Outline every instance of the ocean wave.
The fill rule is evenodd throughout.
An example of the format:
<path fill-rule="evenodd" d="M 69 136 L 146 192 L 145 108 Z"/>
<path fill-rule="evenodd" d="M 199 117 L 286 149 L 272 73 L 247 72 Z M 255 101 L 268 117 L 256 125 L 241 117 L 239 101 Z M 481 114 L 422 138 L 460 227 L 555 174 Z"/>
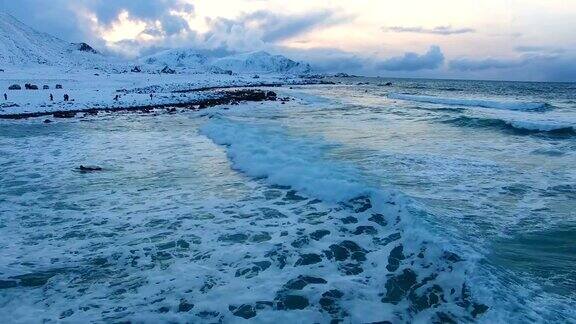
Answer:
<path fill-rule="evenodd" d="M 369 322 L 378 320 L 375 316 L 394 322 L 475 321 L 490 308 L 476 299 L 475 288 L 469 281 L 477 256 L 470 252 L 456 254 L 452 251 L 460 249 L 431 233 L 422 221 L 415 219 L 410 212 L 411 200 L 400 192 L 370 187 L 363 182 L 360 174 L 352 167 L 327 158 L 333 145 L 317 140 L 291 136 L 283 129 L 252 123 L 239 122 L 224 118 L 214 118 L 201 128 L 201 132 L 217 144 L 225 146 L 233 168 L 251 177 L 259 179 L 273 186 L 282 186 L 294 190 L 296 196 L 309 196 L 331 205 L 332 213 L 344 212 L 347 217 L 340 219 L 336 213 L 327 219 L 333 220 L 319 223 L 317 231 L 335 234 L 337 241 L 325 247 L 325 254 L 331 262 L 313 269 L 314 274 L 337 281 L 343 290 L 341 295 L 348 296 L 347 307 L 340 313 L 353 322 Z M 334 303 L 334 310 L 344 306 Z M 322 257 L 321 251 L 315 258 L 319 261 Z M 310 258 L 315 250 L 310 249 Z"/>
<path fill-rule="evenodd" d="M 552 135 L 557 135 L 572 136 L 576 135 L 576 126 L 568 123 L 561 123 L 554 121 L 515 120 L 504 119 L 489 117 L 479 117 L 461 116 L 456 118 L 445 120 L 444 123 L 468 127 L 478 127 L 482 128 L 487 127 L 497 128 L 516 132 L 529 134 L 536 133 L 546 133 Z"/>
<path fill-rule="evenodd" d="M 391 99 L 395 99 L 409 101 L 456 106 L 476 107 L 509 110 L 532 111 L 539 111 L 544 110 L 549 107 L 546 103 L 530 102 L 508 101 L 502 101 L 482 99 L 454 98 L 446 98 L 430 96 L 399 94 L 392 93 L 387 96 Z"/>

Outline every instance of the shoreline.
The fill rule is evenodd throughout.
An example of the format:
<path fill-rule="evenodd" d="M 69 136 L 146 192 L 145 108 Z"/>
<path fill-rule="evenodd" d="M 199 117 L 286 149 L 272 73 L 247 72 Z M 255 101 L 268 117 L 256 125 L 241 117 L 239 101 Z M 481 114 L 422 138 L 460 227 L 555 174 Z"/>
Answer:
<path fill-rule="evenodd" d="M 16 93 L 20 98 L 24 97 L 25 101 L 21 101 L 12 105 L 0 106 L 0 120 L 16 120 L 49 116 L 56 118 L 72 118 L 79 114 L 95 115 L 99 112 L 117 112 L 122 111 L 149 112 L 154 109 L 184 108 L 191 109 L 198 109 L 244 101 L 248 102 L 276 100 L 277 96 L 266 96 L 267 90 L 260 88 L 275 88 L 295 86 L 334 84 L 321 78 L 279 80 L 276 76 L 256 83 L 240 78 L 227 84 L 222 84 L 222 80 L 215 80 L 203 79 L 209 85 L 184 88 L 187 84 L 150 84 L 142 87 L 126 88 L 120 86 L 111 89 L 106 95 L 98 94 L 87 102 L 80 102 L 72 100 L 68 102 L 59 102 L 52 106 L 50 102 L 43 102 L 33 103 L 34 96 L 42 95 L 41 91 L 22 90 Z M 101 100 L 106 97 L 111 98 L 116 94 L 122 97 L 121 101 Z M 99 92 L 98 85 L 81 90 Z M 74 97 L 82 96 L 82 93 L 77 93 Z M 72 93 L 77 92 L 79 89 L 72 89 Z M 8 110 L 15 107 L 16 112 Z M 24 96 L 31 96 L 32 101 Z M 21 110 L 26 107 L 26 111 Z"/>
<path fill-rule="evenodd" d="M 276 92 L 259 89 L 249 89 L 253 87 L 246 87 L 247 89 L 241 89 L 229 91 L 223 91 L 211 93 L 211 97 L 193 99 L 189 101 L 183 102 L 166 103 L 147 105 L 128 106 L 116 107 L 105 107 L 47 111 L 26 113 L 8 114 L 0 114 L 0 119 L 7 120 L 17 120 L 50 116 L 59 119 L 65 119 L 74 118 L 78 114 L 96 115 L 100 112 L 140 112 L 149 113 L 155 109 L 184 108 L 192 110 L 201 110 L 210 107 L 248 102 L 276 101 L 278 100 L 287 101 L 287 98 L 278 98 Z M 195 90 L 199 92 L 207 90 Z M 231 89 L 231 87 L 221 89 Z M 243 87 L 233 87 L 236 88 L 245 88 Z M 213 88 L 215 90 L 221 88 Z"/>

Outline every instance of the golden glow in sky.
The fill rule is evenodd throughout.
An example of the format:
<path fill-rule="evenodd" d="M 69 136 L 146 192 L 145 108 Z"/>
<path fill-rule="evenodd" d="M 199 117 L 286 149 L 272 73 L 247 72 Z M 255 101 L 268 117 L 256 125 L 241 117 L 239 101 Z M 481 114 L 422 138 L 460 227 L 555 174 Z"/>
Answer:
<path fill-rule="evenodd" d="M 421 51 L 432 44 L 439 45 L 444 51 L 457 55 L 475 55 L 479 56 L 502 55 L 511 55 L 515 46 L 526 45 L 555 46 L 559 44 L 574 45 L 573 31 L 576 27 L 576 1 L 558 0 L 537 1 L 533 0 L 485 0 L 481 1 L 461 0 L 443 0 L 433 1 L 411 0 L 396 1 L 384 0 L 348 0 L 316 1 L 296 0 L 288 1 L 272 0 L 268 1 L 250 0 L 188 0 L 194 7 L 193 15 L 182 12 L 172 12 L 185 18 L 192 30 L 201 35 L 210 32 L 210 21 L 220 18 L 233 19 L 261 10 L 283 15 L 298 15 L 325 10 L 330 10 L 340 17 L 340 22 L 316 28 L 280 41 L 278 45 L 294 48 L 334 48 L 342 50 L 353 50 L 374 55 L 390 55 L 408 51 Z M 130 12 L 122 11 L 111 25 L 95 27 L 105 42 L 112 43 L 124 40 L 137 40 L 150 41 L 158 37 L 146 33 L 152 23 L 130 16 Z M 428 32 L 436 28 L 466 29 L 474 31 L 460 34 L 440 34 Z M 399 32 L 397 27 L 415 30 Z"/>

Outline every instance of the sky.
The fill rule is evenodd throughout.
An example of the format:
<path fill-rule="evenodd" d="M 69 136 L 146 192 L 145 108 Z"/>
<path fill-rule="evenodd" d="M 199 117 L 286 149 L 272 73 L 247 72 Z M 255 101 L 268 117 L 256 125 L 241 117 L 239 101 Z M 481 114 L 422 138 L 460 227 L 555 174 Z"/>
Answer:
<path fill-rule="evenodd" d="M 263 50 L 308 62 L 320 72 L 341 72 L 373 76 L 546 81 L 576 81 L 576 0 L 570 0 L 298 0 L 16 0 L 0 0 L 0 8 L 32 27 L 72 42 L 87 42 L 103 52 L 135 58 L 169 48 L 191 48 L 213 55 L 222 55 Z"/>

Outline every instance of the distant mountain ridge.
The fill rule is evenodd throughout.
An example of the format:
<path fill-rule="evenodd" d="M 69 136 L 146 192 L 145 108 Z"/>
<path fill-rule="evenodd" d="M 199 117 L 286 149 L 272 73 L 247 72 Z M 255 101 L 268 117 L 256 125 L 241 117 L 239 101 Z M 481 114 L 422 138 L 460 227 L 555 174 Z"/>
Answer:
<path fill-rule="evenodd" d="M 306 63 L 293 61 L 281 55 L 272 55 L 263 51 L 234 55 L 221 58 L 211 58 L 205 55 L 197 53 L 192 49 L 169 49 L 144 58 L 140 59 L 141 64 L 155 65 L 158 67 L 167 66 L 174 69 L 186 70 L 195 69 L 198 71 L 205 71 L 217 73 L 225 73 L 227 70 L 235 73 L 269 73 L 292 74 L 304 74 L 309 73 L 312 69 L 310 65 Z"/>
<path fill-rule="evenodd" d="M 63 66 L 82 66 L 91 67 L 98 63 L 105 61 L 105 58 L 90 46 L 85 43 L 76 44 L 68 43 L 49 34 L 37 31 L 14 18 L 8 14 L 0 12 L 0 64 L 5 65 L 28 66 L 34 65 Z"/>
<path fill-rule="evenodd" d="M 217 59 L 214 63 L 215 66 L 225 70 L 231 70 L 235 72 L 248 72 L 271 73 L 281 73 L 304 74 L 311 72 L 312 69 L 310 65 L 306 63 L 293 61 L 281 55 L 272 55 L 263 51 L 256 52 L 240 54 Z"/>
<path fill-rule="evenodd" d="M 133 61 L 114 58 L 102 54 L 87 43 L 69 43 L 49 34 L 35 30 L 6 13 L 0 12 L 0 69 L 4 66 L 31 67 L 42 65 L 47 66 L 61 67 L 65 69 L 96 69 L 114 73 L 126 73 L 130 72 L 149 73 L 213 73 L 217 74 L 244 73 L 266 73 L 300 75 L 308 73 L 312 70 L 309 64 L 291 60 L 281 55 L 272 55 L 263 51 L 233 55 L 219 58 L 209 57 L 192 49 L 169 49 Z"/>

